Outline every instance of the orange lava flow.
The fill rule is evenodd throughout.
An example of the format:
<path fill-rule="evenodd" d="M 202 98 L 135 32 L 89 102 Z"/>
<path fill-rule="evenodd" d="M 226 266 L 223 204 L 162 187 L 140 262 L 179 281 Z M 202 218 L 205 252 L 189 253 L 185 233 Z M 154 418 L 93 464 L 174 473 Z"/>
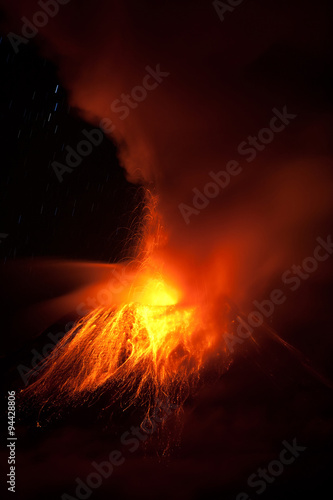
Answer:
<path fill-rule="evenodd" d="M 161 273 L 144 265 L 128 287 L 128 301 L 116 307 L 99 307 L 79 321 L 73 328 L 59 343 L 47 360 L 39 378 L 23 392 L 33 395 L 45 403 L 84 400 L 100 390 L 104 391 L 109 390 L 113 401 L 120 400 L 127 406 L 133 404 L 146 405 L 148 409 L 153 407 L 157 400 L 169 400 L 180 405 L 188 395 L 191 388 L 199 378 L 200 372 L 209 356 L 221 347 L 221 330 L 210 323 L 199 305 L 183 305 L 180 290 L 168 283 Z"/>

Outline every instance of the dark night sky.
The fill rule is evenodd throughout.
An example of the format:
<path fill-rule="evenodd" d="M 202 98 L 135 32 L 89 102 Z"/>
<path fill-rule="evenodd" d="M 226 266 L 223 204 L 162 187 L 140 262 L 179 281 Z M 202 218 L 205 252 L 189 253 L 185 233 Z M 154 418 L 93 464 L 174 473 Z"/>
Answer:
<path fill-rule="evenodd" d="M 2 135 L 1 198 L 1 233 L 9 234 L 3 242 L 1 250 L 3 259 L 44 256 L 93 260 L 112 261 L 119 257 L 120 247 L 116 245 L 126 233 L 118 235 L 129 222 L 135 203 L 135 188 L 125 182 L 123 172 L 116 159 L 115 148 L 107 138 L 78 167 L 76 171 L 63 175 L 63 183 L 59 182 L 51 165 L 54 160 L 63 162 L 66 154 L 64 147 L 68 145 L 74 147 L 83 138 L 82 129 L 91 130 L 92 126 L 77 118 L 75 111 L 70 109 L 66 93 L 59 82 L 56 69 L 50 62 L 41 58 L 33 45 L 29 45 L 16 55 L 5 37 L 1 40 L 2 92 L 3 105 L 1 115 L 4 131 Z M 104 225 L 106 213 L 108 222 Z"/>
<path fill-rule="evenodd" d="M 2 391 L 23 388 L 16 366 L 30 363 L 32 348 L 40 351 L 48 341 L 48 332 L 63 332 L 68 321 L 76 319 L 75 311 L 41 331 L 19 320 L 23 310 L 44 298 L 58 297 L 72 288 L 53 277 L 44 280 L 32 271 L 41 257 L 81 261 L 116 262 L 129 252 L 128 240 L 133 234 L 142 199 L 140 186 L 128 182 L 118 160 L 116 145 L 107 137 L 72 173 L 64 174 L 63 183 L 58 181 L 51 164 L 63 160 L 65 145 L 75 146 L 82 138 L 82 129 L 93 130 L 96 120 L 85 121 L 92 109 L 79 110 L 69 104 L 77 89 L 73 74 L 84 66 L 79 51 L 68 68 L 68 59 L 59 70 L 56 56 L 37 39 L 24 46 L 15 55 L 6 36 L 8 29 L 18 30 L 19 15 L 11 13 L 5 20 L 0 46 L 1 82 L 1 114 L 0 225 L 2 360 Z M 258 333 L 258 344 L 247 343 L 239 352 L 227 373 L 218 379 L 214 373 L 207 373 L 198 390 L 185 405 L 181 431 L 166 457 L 160 457 L 158 438 L 131 454 L 123 447 L 125 461 L 90 497 L 96 499 L 130 499 L 233 500 L 244 490 L 252 500 L 259 496 L 246 485 L 248 476 L 278 457 L 284 440 L 297 442 L 308 449 L 258 497 L 264 499 L 326 498 L 325 490 L 331 484 L 333 415 L 331 389 L 307 371 L 300 361 L 280 345 Z M 191 13 L 187 2 L 160 6 L 158 15 L 147 2 L 132 4 L 130 32 L 137 33 L 148 28 L 178 70 L 186 72 L 177 60 L 173 44 L 178 43 L 183 51 L 181 23 L 193 23 L 190 31 L 197 42 L 192 52 L 186 45 L 183 54 L 192 54 L 194 60 L 204 58 L 208 76 L 212 67 L 230 93 L 219 93 L 219 80 L 210 83 L 202 72 L 197 78 L 197 90 L 216 102 L 212 117 L 225 108 L 222 162 L 232 157 L 237 141 L 266 123 L 271 107 L 287 102 L 299 112 L 297 128 L 273 144 L 271 150 L 263 155 L 244 185 L 240 182 L 235 200 L 252 183 L 261 181 L 261 170 L 278 159 L 324 156 L 332 166 L 328 132 L 332 112 L 330 34 L 328 27 L 329 2 L 295 2 L 295 13 L 299 7 L 299 25 L 292 26 L 286 2 L 269 2 L 278 14 L 274 30 L 286 25 L 286 29 L 271 44 L 260 30 L 265 22 L 259 22 L 262 2 L 253 0 L 238 8 L 252 9 L 251 19 L 235 10 L 221 26 L 226 26 L 223 41 L 230 49 L 228 53 L 218 46 L 213 54 L 209 51 L 220 22 L 210 2 L 193 2 Z M 119 408 L 105 409 L 106 396 L 92 405 L 65 409 L 61 415 L 36 427 L 37 409 L 28 414 L 21 408 L 17 426 L 17 499 L 60 499 L 65 492 L 75 497 L 75 477 L 85 478 L 92 470 L 91 462 L 105 460 L 112 449 L 119 449 L 120 436 L 133 425 L 139 425 L 143 409 L 137 408 L 123 413 Z M 314 368 L 332 380 L 332 286 L 328 279 L 333 275 L 333 264 L 331 260 L 315 277 L 304 284 L 272 319 L 271 325 L 310 359 Z M 92 2 L 82 2 L 83 10 L 73 1 L 71 22 L 64 16 L 64 38 L 58 44 L 66 43 L 70 26 L 88 61 L 94 61 L 94 38 L 99 39 L 94 21 L 85 32 Z M 289 265 L 297 261 L 317 236 L 331 230 L 331 207 L 317 226 L 309 214 L 318 210 L 310 196 L 304 226 L 308 231 L 306 240 L 303 226 L 293 233 L 296 248 Z M 211 145 L 204 134 L 199 142 L 183 134 L 180 114 L 174 135 L 163 142 L 157 133 L 156 138 L 167 161 L 174 157 L 173 140 L 191 144 L 194 156 L 204 154 Z M 182 183 L 173 186 L 176 163 L 162 186 L 163 196 L 174 191 L 177 200 Z M 250 31 L 257 55 L 254 61 L 241 45 Z M 305 22 L 317 35 L 311 51 L 304 40 Z M 169 46 L 161 43 L 171 19 L 176 33 Z M 202 11 L 203 23 L 216 19 L 210 38 L 204 27 L 196 27 Z M 190 103 L 195 94 L 184 84 L 179 94 Z M 199 106 L 200 132 L 213 124 L 205 123 L 205 110 Z M 154 54 L 155 48 L 148 36 L 142 45 Z M 200 185 L 200 172 L 193 167 L 195 179 L 189 186 Z M 192 234 L 184 230 L 178 236 L 191 242 Z M 268 291 L 276 284 L 277 270 L 270 278 Z M 184 167 L 183 181 L 192 168 L 190 160 Z M 154 118 L 148 113 L 143 122 L 154 126 Z M 1 422 L 2 437 L 6 438 L 6 417 Z M 221 57 L 221 70 L 215 71 L 216 57 Z M 241 81 L 238 64 L 247 68 Z M 51 39 L 62 30 L 59 26 L 49 35 Z M 267 211 L 264 193 L 260 212 Z M 165 435 L 177 424 L 171 419 Z M 119 60 L 122 71 L 133 71 Z M 1 458 L 6 460 L 7 450 L 2 448 Z M 166 217 L 174 218 L 172 205 Z M 172 82 L 165 95 L 174 91 Z M 100 110 L 98 101 L 95 106 L 96 116 Z M 73 11 L 76 15 L 76 23 L 73 29 Z M 166 113 L 165 122 L 172 121 Z"/>

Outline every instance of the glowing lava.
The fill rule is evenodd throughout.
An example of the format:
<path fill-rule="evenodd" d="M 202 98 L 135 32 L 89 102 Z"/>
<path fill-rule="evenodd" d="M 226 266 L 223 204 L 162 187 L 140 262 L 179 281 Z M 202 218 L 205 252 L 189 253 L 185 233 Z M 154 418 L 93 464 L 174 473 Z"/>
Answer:
<path fill-rule="evenodd" d="M 98 308 L 84 318 L 63 338 L 47 361 L 41 377 L 26 390 L 44 399 L 61 401 L 87 395 L 102 387 L 112 389 L 113 399 L 126 398 L 126 405 L 140 400 L 140 404 L 154 405 L 154 400 L 167 398 L 181 402 L 190 385 L 198 379 L 200 371 L 208 354 L 217 347 L 218 337 L 203 327 L 203 318 L 197 308 L 177 305 L 177 291 L 169 286 L 160 278 L 153 277 L 143 288 L 135 289 L 133 294 L 138 300 L 112 310 L 108 308 Z"/>
<path fill-rule="evenodd" d="M 145 257 L 123 293 L 125 300 L 120 306 L 99 307 L 79 321 L 74 327 L 60 342 L 46 361 L 39 379 L 24 391 L 25 395 L 37 397 L 43 404 L 84 401 L 90 396 L 108 390 L 111 395 L 111 403 L 120 400 L 125 405 L 136 403 L 145 407 L 148 414 L 158 400 L 169 400 L 181 406 L 188 395 L 191 388 L 198 380 L 203 367 L 212 354 L 223 355 L 221 366 L 228 357 L 222 334 L 225 325 L 215 325 L 202 304 L 185 305 L 183 293 L 176 285 L 169 283 L 156 267 L 157 259 L 151 258 L 156 246 L 153 242 L 151 228 L 155 230 L 155 241 L 161 241 L 161 227 L 157 217 L 152 217 L 145 238 L 141 241 L 148 242 L 149 252 L 146 251 L 147 243 L 142 246 Z"/>

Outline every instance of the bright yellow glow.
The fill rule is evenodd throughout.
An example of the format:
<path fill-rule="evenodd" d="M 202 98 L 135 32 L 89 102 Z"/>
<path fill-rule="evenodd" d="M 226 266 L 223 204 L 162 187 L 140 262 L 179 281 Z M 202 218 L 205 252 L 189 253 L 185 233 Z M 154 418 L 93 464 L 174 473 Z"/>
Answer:
<path fill-rule="evenodd" d="M 63 337 L 45 363 L 39 379 L 24 390 L 25 394 L 43 401 L 43 406 L 49 406 L 51 401 L 59 403 L 83 401 L 104 392 L 109 393 L 111 402 L 120 401 L 122 407 L 133 404 L 145 408 L 147 418 L 158 400 L 176 403 L 180 406 L 188 396 L 192 387 L 197 382 L 206 363 L 216 351 L 228 361 L 229 357 L 225 346 L 221 347 L 221 332 L 225 327 L 219 323 L 216 327 L 204 303 L 199 303 L 183 306 L 187 291 L 176 288 L 164 275 L 163 252 L 154 256 L 155 249 L 166 244 L 156 208 L 157 198 L 152 198 L 152 203 L 148 204 L 147 224 L 142 236 L 142 248 L 137 252 L 140 257 L 132 268 L 131 280 L 120 293 L 115 295 L 109 305 L 96 308 L 83 318 Z M 126 268 L 119 264 L 119 273 Z"/>
<path fill-rule="evenodd" d="M 134 284 L 133 289 L 132 301 L 145 305 L 154 306 L 168 306 L 177 304 L 179 302 L 180 294 L 176 289 L 166 283 L 160 276 L 152 278 L 144 275 L 138 279 L 137 283 Z"/>
<path fill-rule="evenodd" d="M 212 345 L 210 336 L 205 335 L 200 312 L 196 307 L 183 307 L 177 304 L 178 292 L 161 278 L 157 278 L 155 273 L 149 280 L 145 274 L 133 287 L 132 294 L 137 300 L 113 309 L 102 307 L 93 311 L 80 321 L 59 343 L 39 380 L 28 389 L 38 391 L 40 396 L 49 393 L 57 393 L 61 399 L 84 393 L 91 393 L 106 384 L 113 387 L 119 398 L 126 394 L 131 394 L 130 401 L 150 401 L 167 397 L 180 400 L 183 391 L 190 381 L 198 378 L 200 370 Z M 146 279 L 146 284 L 141 287 L 139 283 Z"/>

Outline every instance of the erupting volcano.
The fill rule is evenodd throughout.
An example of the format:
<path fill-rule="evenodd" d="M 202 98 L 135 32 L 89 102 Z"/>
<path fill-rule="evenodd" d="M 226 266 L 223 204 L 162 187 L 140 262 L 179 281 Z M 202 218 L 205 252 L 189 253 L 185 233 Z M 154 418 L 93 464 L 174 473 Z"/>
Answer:
<path fill-rule="evenodd" d="M 331 2 L 284 1 L 126 0 L 2 0 L 0 50 L 2 69 L 2 136 L 0 254 L 3 398 L 8 404 L 3 430 L 4 486 L 24 500 L 75 500 L 79 499 L 162 500 L 256 499 L 260 494 L 270 499 L 325 498 L 331 486 L 333 420 L 332 387 L 333 204 L 331 54 L 329 47 Z"/>
<path fill-rule="evenodd" d="M 85 125 L 76 139 L 67 142 L 51 160 L 50 173 L 66 197 L 66 182 L 73 182 L 74 205 L 66 220 L 71 220 L 83 190 L 89 190 L 91 170 L 86 183 L 74 180 L 84 174 L 85 160 L 101 151 L 103 141 L 113 145 L 117 155 L 118 181 L 108 171 L 109 189 L 104 196 L 112 198 L 121 183 L 140 186 L 137 191 L 144 192 L 138 213 L 127 207 L 124 195 L 116 196 L 118 213 L 131 212 L 125 237 L 104 237 L 105 253 L 89 255 L 89 273 L 51 296 L 53 321 L 73 312 L 93 282 L 97 297 L 108 271 L 117 270 L 120 276 L 126 275 L 110 298 L 84 312 L 38 369 L 38 377 L 21 394 L 43 408 L 78 404 L 103 393 L 113 405 L 143 407 L 148 417 L 158 400 L 169 400 L 180 407 L 205 373 L 224 373 L 242 345 L 258 345 L 256 333 L 261 329 L 277 340 L 271 316 L 279 303 L 279 314 L 289 326 L 294 298 L 288 298 L 283 276 L 305 258 L 318 235 L 326 233 L 325 225 L 332 208 L 332 183 L 326 135 L 329 125 L 325 114 L 308 113 L 312 120 L 303 119 L 299 88 L 313 71 L 301 78 L 294 61 L 303 61 L 299 38 L 291 27 L 281 45 L 281 32 L 286 16 L 279 6 L 259 8 L 268 14 L 256 16 L 246 4 L 234 16 L 240 21 L 237 37 L 219 19 L 211 5 L 191 2 L 138 6 L 137 2 L 100 2 L 99 10 L 88 0 L 77 24 L 77 7 L 71 2 L 48 27 L 40 41 L 47 57 L 56 62 L 62 84 L 68 91 L 68 103 Z M 95 223 L 101 234 L 122 225 L 111 210 L 100 211 Z M 295 76 L 276 86 L 276 77 L 266 68 L 279 67 L 286 59 L 288 68 L 295 68 Z M 36 18 L 34 2 L 10 2 L 7 9 L 20 12 L 24 5 L 26 19 Z M 253 324 L 244 332 L 233 304 L 249 318 Z M 91 202 L 90 217 L 107 182 L 96 180 L 98 195 Z M 133 243 L 129 252 L 111 251 L 110 242 L 121 248 L 125 238 Z M 312 47 L 314 32 L 309 32 L 304 18 L 304 43 Z M 293 4 L 287 17 L 298 21 L 302 9 Z M 282 297 L 268 310 L 259 306 L 275 296 Z M 258 27 L 254 37 L 246 8 L 254 17 Z M 320 137 L 320 150 L 312 151 L 313 137 Z M 97 246 L 92 227 L 87 247 Z M 75 253 L 67 269 L 79 268 Z M 67 255 L 65 238 L 60 244 L 62 255 Z M 228 343 L 236 328 L 240 336 Z M 265 32 L 263 45 L 256 37 Z M 14 37 L 16 45 L 25 43 Z M 88 122 L 95 129 L 87 131 Z M 107 153 L 102 160 L 109 163 Z M 287 341 L 281 343 L 292 350 Z"/>
<path fill-rule="evenodd" d="M 98 307 L 84 317 L 67 333 L 44 363 L 41 376 L 23 392 L 24 396 L 34 396 L 41 403 L 82 402 L 97 392 L 108 390 L 111 395 L 110 405 L 119 399 L 126 406 L 137 404 L 146 408 L 146 417 L 155 408 L 158 401 L 172 401 L 180 407 L 198 380 L 203 369 L 214 358 L 218 358 L 220 372 L 224 371 L 230 363 L 230 355 L 224 342 L 223 335 L 230 326 L 230 321 L 226 314 L 218 326 L 212 316 L 211 311 L 203 294 L 197 294 L 200 299 L 189 303 L 185 292 L 178 283 L 171 282 L 156 255 L 162 248 L 166 253 L 167 241 L 156 207 L 157 200 L 147 191 L 148 214 L 138 247 L 138 260 L 117 265 L 119 269 L 129 267 L 131 277 L 121 291 L 122 303 Z"/>

